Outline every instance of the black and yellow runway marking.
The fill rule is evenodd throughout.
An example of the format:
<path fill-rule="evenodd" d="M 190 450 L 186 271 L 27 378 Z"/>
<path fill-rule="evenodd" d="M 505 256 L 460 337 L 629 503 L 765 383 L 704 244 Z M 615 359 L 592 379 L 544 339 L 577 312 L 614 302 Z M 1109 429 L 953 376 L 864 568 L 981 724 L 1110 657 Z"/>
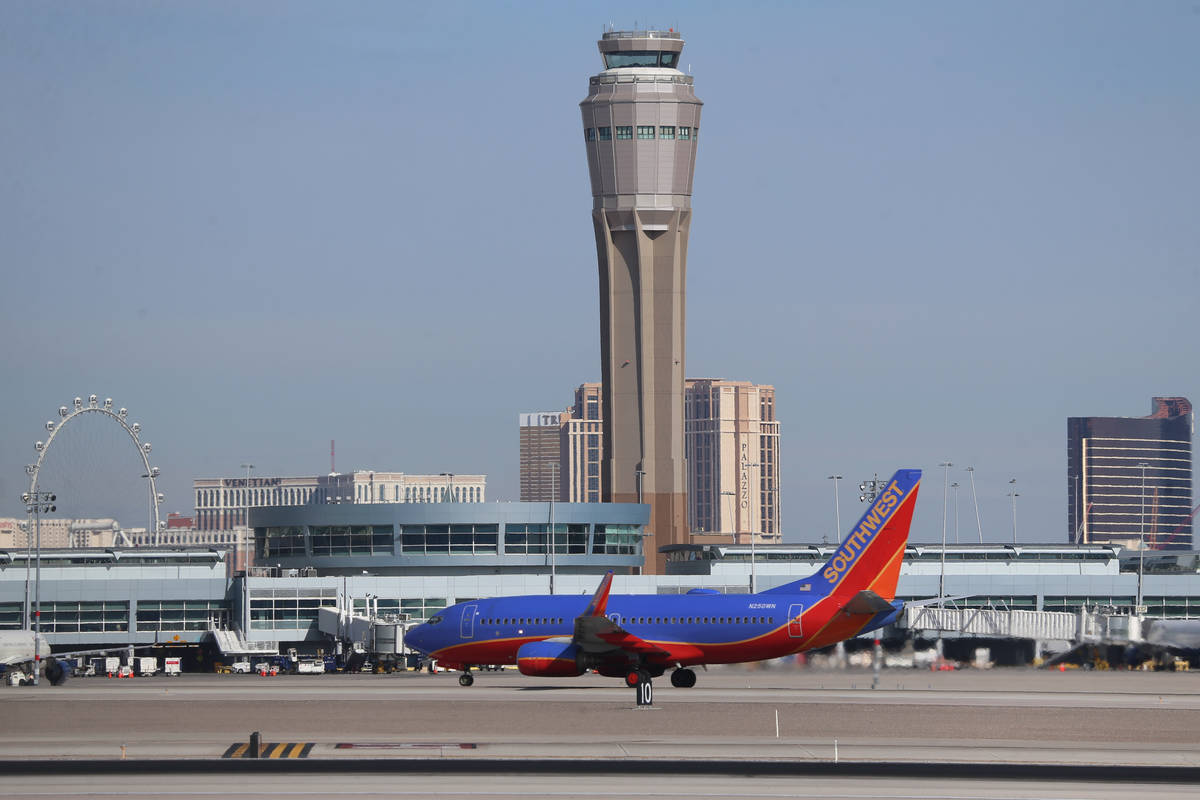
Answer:
<path fill-rule="evenodd" d="M 266 759 L 301 758 L 307 758 L 315 743 L 302 743 L 269 743 L 261 745 L 259 758 Z M 233 743 L 224 753 L 222 757 L 227 759 L 244 758 L 253 758 L 248 754 L 249 742 Z"/>

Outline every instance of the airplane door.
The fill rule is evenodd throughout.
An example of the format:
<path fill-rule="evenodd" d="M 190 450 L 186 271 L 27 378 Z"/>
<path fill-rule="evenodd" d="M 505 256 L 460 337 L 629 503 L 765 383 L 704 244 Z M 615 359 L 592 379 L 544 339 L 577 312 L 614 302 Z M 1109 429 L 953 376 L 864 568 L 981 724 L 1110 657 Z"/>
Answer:
<path fill-rule="evenodd" d="M 476 615 L 477 604 L 468 604 L 463 609 L 460 625 L 460 638 L 465 639 L 469 639 L 473 638 L 474 619 Z"/>
<path fill-rule="evenodd" d="M 803 638 L 801 618 L 804 610 L 803 604 L 793 604 L 789 606 L 788 634 L 791 638 Z"/>
<path fill-rule="evenodd" d="M 621 614 L 617 613 L 611 613 L 607 615 L 608 619 L 618 626 L 622 625 L 621 624 L 622 618 Z"/>

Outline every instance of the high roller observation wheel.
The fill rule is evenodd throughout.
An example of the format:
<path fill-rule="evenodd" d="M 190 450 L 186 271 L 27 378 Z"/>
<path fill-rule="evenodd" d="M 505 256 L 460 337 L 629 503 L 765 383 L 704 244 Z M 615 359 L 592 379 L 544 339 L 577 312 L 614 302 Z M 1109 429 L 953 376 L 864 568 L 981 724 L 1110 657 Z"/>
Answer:
<path fill-rule="evenodd" d="M 161 529 L 160 502 L 165 498 L 157 492 L 156 482 L 159 472 L 158 468 L 151 466 L 149 456 L 152 450 L 152 443 L 140 441 L 141 425 L 135 421 L 131 424 L 127 422 L 128 410 L 122 407 L 114 412 L 112 398 L 105 398 L 101 403 L 96 395 L 92 393 L 85 402 L 80 396 L 73 399 L 73 408 L 62 406 L 57 410 L 61 421 L 48 420 L 44 425 L 50 436 L 44 441 L 37 441 L 33 447 L 38 454 L 36 462 L 25 467 L 31 478 L 29 495 L 34 498 L 38 489 L 39 472 L 52 443 L 60 431 L 73 420 L 86 414 L 99 414 L 112 419 L 129 435 L 143 463 L 149 482 L 153 519 L 152 535 L 157 535 Z"/>

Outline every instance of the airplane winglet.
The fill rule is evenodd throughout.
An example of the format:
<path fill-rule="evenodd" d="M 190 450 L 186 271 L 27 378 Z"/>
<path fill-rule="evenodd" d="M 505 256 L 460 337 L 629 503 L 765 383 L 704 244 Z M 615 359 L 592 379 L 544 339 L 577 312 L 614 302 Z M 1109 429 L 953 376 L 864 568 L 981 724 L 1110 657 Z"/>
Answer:
<path fill-rule="evenodd" d="M 581 616 L 594 616 L 603 617 L 606 612 L 606 608 L 614 573 L 610 570 L 603 578 L 598 588 L 591 601 Z"/>

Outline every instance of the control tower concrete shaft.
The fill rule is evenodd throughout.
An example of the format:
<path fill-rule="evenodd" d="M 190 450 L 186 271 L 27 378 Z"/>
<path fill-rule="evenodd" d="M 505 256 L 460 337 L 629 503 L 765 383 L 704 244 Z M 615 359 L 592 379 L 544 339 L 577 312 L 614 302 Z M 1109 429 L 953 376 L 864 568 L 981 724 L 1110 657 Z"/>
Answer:
<path fill-rule="evenodd" d="M 691 195 L 701 104 L 694 94 L 692 78 L 677 69 L 684 40 L 674 31 L 612 31 L 597 42 L 606 69 L 590 78 L 588 95 L 581 105 L 593 199 L 593 217 L 599 269 L 603 431 L 602 474 L 605 500 L 651 504 L 649 554 L 666 545 L 688 543 L 684 433 L 684 379 L 686 255 L 691 216 Z M 664 572 L 664 555 L 647 557 L 647 573 Z"/>

